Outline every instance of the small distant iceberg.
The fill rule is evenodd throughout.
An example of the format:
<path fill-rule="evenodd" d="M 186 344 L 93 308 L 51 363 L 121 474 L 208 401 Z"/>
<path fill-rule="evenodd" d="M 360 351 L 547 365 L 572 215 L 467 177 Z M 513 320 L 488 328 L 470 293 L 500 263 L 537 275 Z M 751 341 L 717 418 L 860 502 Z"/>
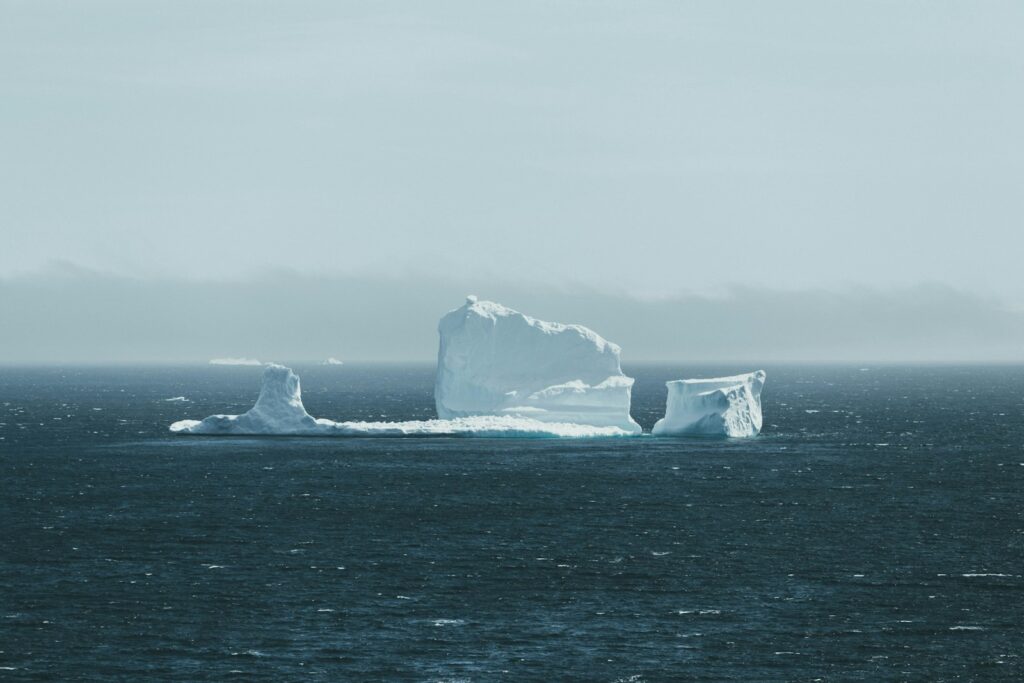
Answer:
<path fill-rule="evenodd" d="M 524 417 L 487 415 L 457 418 L 395 422 L 335 421 L 310 417 L 302 402 L 299 377 L 289 368 L 269 363 L 264 370 L 261 392 L 253 408 L 240 415 L 214 415 L 201 420 L 181 420 L 170 425 L 170 431 L 178 434 L 213 435 L 349 436 L 426 436 L 545 437 L 573 438 L 627 436 L 633 432 L 616 427 L 540 421 Z"/>
<path fill-rule="evenodd" d="M 238 357 L 227 357 L 225 358 L 216 358 L 209 361 L 209 365 L 240 366 L 259 366 L 264 364 L 257 359 Z"/>
<path fill-rule="evenodd" d="M 339 366 L 344 365 L 343 361 L 333 357 L 330 357 L 323 361 L 322 365 L 335 366 Z"/>
<path fill-rule="evenodd" d="M 675 380 L 666 383 L 668 393 L 665 416 L 655 424 L 651 434 L 658 436 L 691 435 L 697 436 L 752 437 L 760 433 L 763 421 L 760 396 L 767 375 L 762 369 L 752 373 L 720 378 Z"/>
<path fill-rule="evenodd" d="M 179 396 L 175 397 L 163 399 L 166 402 L 187 402 L 190 400 L 183 396 Z"/>

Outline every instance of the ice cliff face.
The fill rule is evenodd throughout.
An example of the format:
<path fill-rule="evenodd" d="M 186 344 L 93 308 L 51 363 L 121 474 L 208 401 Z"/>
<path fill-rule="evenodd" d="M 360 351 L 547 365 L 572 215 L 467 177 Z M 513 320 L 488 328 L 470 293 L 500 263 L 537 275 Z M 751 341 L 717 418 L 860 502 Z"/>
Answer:
<path fill-rule="evenodd" d="M 622 374 L 620 366 L 620 349 L 586 327 L 540 321 L 498 304 L 469 297 L 465 305 L 445 315 L 439 323 L 440 342 L 435 390 L 435 400 L 438 417 L 444 419 L 489 415 L 523 417 L 545 422 L 614 427 L 629 433 L 640 433 L 641 428 L 629 415 L 633 379 Z"/>
<path fill-rule="evenodd" d="M 668 394 L 665 417 L 657 422 L 651 432 L 655 435 L 689 435 L 743 437 L 757 436 L 762 426 L 762 414 L 760 396 L 766 377 L 764 370 L 725 378 L 679 380 L 667 382 Z"/>

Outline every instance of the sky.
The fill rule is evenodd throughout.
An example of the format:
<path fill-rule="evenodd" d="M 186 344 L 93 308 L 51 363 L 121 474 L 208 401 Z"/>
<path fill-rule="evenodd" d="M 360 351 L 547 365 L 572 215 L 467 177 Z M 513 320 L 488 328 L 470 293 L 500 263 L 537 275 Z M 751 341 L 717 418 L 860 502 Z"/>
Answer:
<path fill-rule="evenodd" d="M 639 359 L 1024 360 L 1024 225 L 1024 3 L 926 1 L 488 2 L 65 2 L 0 0 L 0 327 L 0 362 L 190 361 L 220 355 L 428 360 L 436 350 L 436 320 L 472 292 L 537 315 L 590 325 Z M 294 321 L 293 341 L 260 331 L 272 317 Z"/>

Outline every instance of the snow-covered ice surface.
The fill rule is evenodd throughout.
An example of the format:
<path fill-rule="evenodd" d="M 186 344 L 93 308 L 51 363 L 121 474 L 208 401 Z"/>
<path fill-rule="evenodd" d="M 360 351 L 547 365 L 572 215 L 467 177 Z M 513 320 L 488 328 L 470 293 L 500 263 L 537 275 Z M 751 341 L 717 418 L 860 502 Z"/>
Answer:
<path fill-rule="evenodd" d="M 210 435 L 365 436 L 415 436 L 434 435 L 508 437 L 561 437 L 570 438 L 628 436 L 634 433 L 614 426 L 599 426 L 543 421 L 510 415 L 485 415 L 447 419 L 393 422 L 336 421 L 312 418 L 302 404 L 299 378 L 291 369 L 271 363 L 264 371 L 262 388 L 255 406 L 242 415 L 214 415 L 201 420 L 181 420 L 170 425 L 170 431 L 183 434 Z"/>
<path fill-rule="evenodd" d="M 544 423 L 586 425 L 616 429 L 624 433 L 639 434 L 642 428 L 629 416 L 633 379 L 622 374 L 620 363 L 620 348 L 586 327 L 540 321 L 498 304 L 469 297 L 463 306 L 446 314 L 439 323 L 440 342 L 435 390 L 437 417 L 448 420 L 484 416 L 504 416 Z"/>
<path fill-rule="evenodd" d="M 767 374 L 762 370 L 746 374 L 720 378 L 679 380 L 667 382 L 668 395 L 665 416 L 655 424 L 652 433 L 656 435 L 687 435 L 745 437 L 757 436 L 762 426 L 761 392 Z"/>

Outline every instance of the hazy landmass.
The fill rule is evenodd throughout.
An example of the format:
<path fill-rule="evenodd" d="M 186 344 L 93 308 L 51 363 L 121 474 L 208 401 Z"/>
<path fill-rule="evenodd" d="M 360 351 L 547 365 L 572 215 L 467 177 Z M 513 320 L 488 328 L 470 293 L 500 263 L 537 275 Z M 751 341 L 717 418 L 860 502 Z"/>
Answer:
<path fill-rule="evenodd" d="M 545 319 L 584 324 L 624 347 L 623 363 L 652 360 L 838 361 L 1024 361 L 1024 313 L 998 301 L 935 284 L 885 289 L 857 287 L 792 291 L 734 286 L 716 296 L 692 295 L 650 301 L 579 287 L 552 288 L 511 283 L 461 281 L 411 276 L 403 278 L 310 277 L 286 270 L 228 283 L 133 279 L 66 267 L 31 276 L 0 279 L 0 317 L 5 323 L 0 340 L 0 362 L 198 362 L 228 356 L 280 360 L 320 360 L 344 347 L 347 360 L 435 361 L 437 348 L 437 320 L 447 311 L 461 306 L 467 293 L 495 299 Z"/>

